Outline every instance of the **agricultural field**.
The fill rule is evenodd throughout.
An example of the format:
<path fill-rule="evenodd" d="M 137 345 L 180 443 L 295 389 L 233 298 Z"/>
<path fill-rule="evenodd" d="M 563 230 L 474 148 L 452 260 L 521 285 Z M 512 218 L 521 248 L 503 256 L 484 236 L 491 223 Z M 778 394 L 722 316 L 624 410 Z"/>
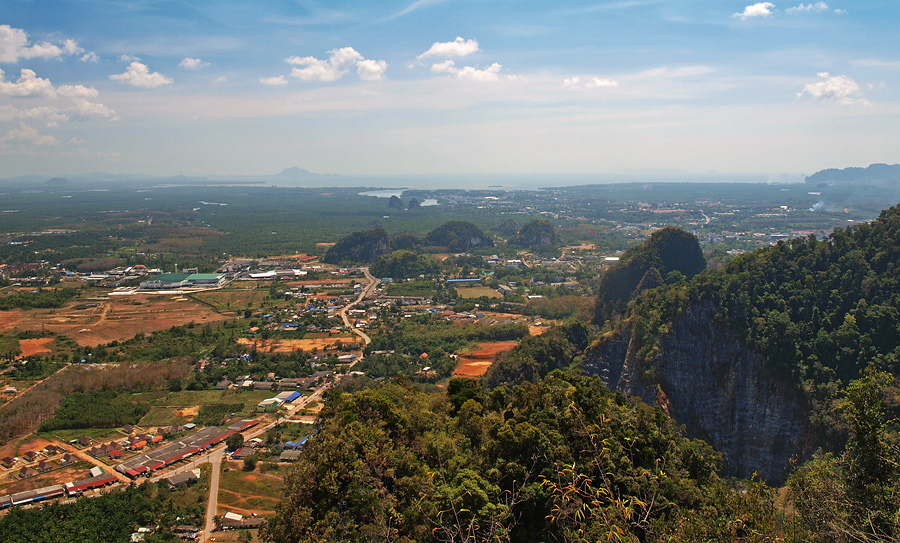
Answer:
<path fill-rule="evenodd" d="M 317 337 L 306 337 L 302 339 L 264 339 L 236 338 L 238 345 L 251 346 L 260 353 L 290 353 L 298 351 L 308 352 L 333 350 L 343 345 L 353 344 L 359 341 L 357 336 L 353 335 L 342 334 Z"/>
<path fill-rule="evenodd" d="M 0 312 L 0 334 L 15 334 L 23 332 L 45 333 L 50 332 L 69 338 L 80 346 L 93 347 L 111 342 L 129 339 L 140 333 L 149 333 L 191 323 L 207 323 L 224 321 L 227 317 L 218 313 L 209 306 L 184 297 L 145 294 L 130 296 L 89 296 L 79 297 L 59 308 L 15 309 Z"/>
<path fill-rule="evenodd" d="M 461 287 L 457 288 L 457 293 L 459 297 L 465 299 L 485 297 L 490 298 L 504 298 L 496 289 L 483 286 L 477 286 L 475 287 Z"/>
<path fill-rule="evenodd" d="M 142 418 L 138 425 L 146 428 L 193 422 L 204 406 L 227 405 L 242 405 L 231 419 L 257 418 L 256 406 L 259 402 L 274 395 L 273 391 L 209 390 L 202 391 L 189 391 L 171 392 L 157 391 L 135 394 L 134 398 L 151 404 L 150 412 Z"/>
<path fill-rule="evenodd" d="M 280 502 L 283 490 L 285 486 L 282 475 L 276 471 L 268 471 L 263 474 L 260 469 L 250 472 L 241 470 L 242 462 L 225 462 L 220 480 L 220 487 L 218 499 L 218 515 L 223 515 L 227 512 L 234 512 L 246 516 L 256 515 L 266 517 L 274 514 L 276 505 Z"/>

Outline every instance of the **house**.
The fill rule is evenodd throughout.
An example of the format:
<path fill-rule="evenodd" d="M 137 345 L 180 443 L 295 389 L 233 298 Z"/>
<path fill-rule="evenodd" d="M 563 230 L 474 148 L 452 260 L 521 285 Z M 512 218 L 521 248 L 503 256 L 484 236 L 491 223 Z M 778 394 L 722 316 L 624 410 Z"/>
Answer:
<path fill-rule="evenodd" d="M 87 447 L 91 445 L 93 441 L 90 437 L 86 436 L 82 436 L 77 439 L 79 445 L 80 444 L 83 447 Z"/>
<path fill-rule="evenodd" d="M 35 476 L 39 473 L 37 471 L 31 468 L 26 466 L 21 468 L 19 472 L 19 477 L 24 479 Z"/>
<path fill-rule="evenodd" d="M 250 428 L 259 424 L 259 420 L 251 419 L 249 420 L 242 420 L 233 424 L 228 427 L 228 430 L 235 432 L 242 432 Z"/>
<path fill-rule="evenodd" d="M 293 462 L 299 459 L 303 453 L 303 451 L 297 450 L 286 450 L 281 453 L 279 457 L 279 462 Z"/>
<path fill-rule="evenodd" d="M 0 460 L 0 464 L 7 468 L 11 468 L 15 463 L 16 459 L 8 456 L 1 459 Z"/>
<path fill-rule="evenodd" d="M 220 523 L 220 527 L 222 530 L 237 529 L 259 529 L 266 525 L 267 521 L 261 518 L 249 518 L 238 521 L 225 519 Z"/>
<path fill-rule="evenodd" d="M 226 378 L 227 379 L 223 379 L 214 386 L 218 390 L 225 390 L 230 388 L 233 384 L 233 382 L 229 380 Z"/>
<path fill-rule="evenodd" d="M 109 455 L 111 459 L 120 459 L 124 456 L 122 451 L 117 449 L 114 449 L 109 451 Z"/>
<path fill-rule="evenodd" d="M 60 461 L 60 465 L 63 466 L 69 465 L 78 462 L 78 458 L 74 455 L 70 453 L 66 453 Z"/>
<path fill-rule="evenodd" d="M 23 454 L 23 455 L 26 460 L 30 462 L 35 460 L 38 456 L 38 454 L 34 451 L 28 451 Z"/>
<path fill-rule="evenodd" d="M 275 383 L 270 381 L 254 381 L 251 387 L 255 390 L 272 390 Z"/>
<path fill-rule="evenodd" d="M 183 484 L 189 484 L 198 481 L 200 477 L 200 468 L 166 478 L 166 480 L 173 489 Z"/>
<path fill-rule="evenodd" d="M 124 433 L 129 434 L 133 433 L 134 429 L 133 425 L 129 424 L 125 424 L 122 429 Z"/>
<path fill-rule="evenodd" d="M 242 460 L 256 453 L 255 449 L 248 447 L 243 447 L 236 450 L 231 456 L 231 460 Z"/>
<path fill-rule="evenodd" d="M 39 472 L 46 472 L 50 471 L 54 469 L 54 467 L 49 461 L 45 460 L 40 460 L 42 461 L 38 464 L 37 469 Z"/>

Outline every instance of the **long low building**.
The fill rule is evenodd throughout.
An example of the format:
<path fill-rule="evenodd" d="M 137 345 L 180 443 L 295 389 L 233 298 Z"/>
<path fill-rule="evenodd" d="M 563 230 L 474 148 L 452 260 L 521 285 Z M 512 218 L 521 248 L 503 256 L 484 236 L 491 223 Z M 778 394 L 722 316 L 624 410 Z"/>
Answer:
<path fill-rule="evenodd" d="M 66 491 L 69 496 L 75 496 L 84 491 L 96 488 L 100 488 L 118 482 L 118 478 L 114 475 L 110 474 L 106 474 L 101 472 L 101 473 L 92 477 L 74 482 L 66 483 L 64 486 Z"/>
<path fill-rule="evenodd" d="M 208 286 L 219 286 L 225 281 L 226 276 L 222 274 L 199 274 L 170 273 L 156 276 L 140 283 L 140 289 L 154 289 L 152 290 Z"/>
<path fill-rule="evenodd" d="M 4 509 L 8 507 L 31 503 L 62 496 L 65 494 L 65 490 L 64 485 L 58 484 L 42 488 L 20 492 L 9 495 L 0 496 L 0 509 Z"/>
<path fill-rule="evenodd" d="M 216 427 L 207 427 L 195 433 L 127 460 L 117 465 L 116 470 L 132 478 L 140 476 L 177 462 L 192 455 L 200 452 L 224 440 L 235 432 L 231 430 L 227 430 Z"/>

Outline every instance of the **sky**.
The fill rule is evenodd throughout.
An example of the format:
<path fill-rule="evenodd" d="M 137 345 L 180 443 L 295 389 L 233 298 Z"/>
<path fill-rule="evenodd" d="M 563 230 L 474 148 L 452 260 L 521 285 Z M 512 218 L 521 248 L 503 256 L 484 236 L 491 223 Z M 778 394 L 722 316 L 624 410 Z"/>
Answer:
<path fill-rule="evenodd" d="M 624 0 L 602 1 L 472 0 L 185 1 L 105 0 L 49 1 L 3 0 L 0 9 L 0 177 L 108 172 L 159 175 L 264 175 L 295 166 L 315 172 L 351 175 L 612 174 L 619 172 L 686 172 L 730 174 L 810 174 L 824 168 L 900 162 L 900 1 L 857 0 L 747 2 L 727 0 Z"/>

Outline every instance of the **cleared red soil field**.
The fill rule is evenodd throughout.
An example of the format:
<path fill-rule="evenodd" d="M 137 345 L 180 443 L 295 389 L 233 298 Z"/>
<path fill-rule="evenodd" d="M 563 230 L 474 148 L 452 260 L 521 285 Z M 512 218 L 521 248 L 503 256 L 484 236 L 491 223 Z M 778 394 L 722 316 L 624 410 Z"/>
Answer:
<path fill-rule="evenodd" d="M 518 344 L 518 341 L 504 341 L 498 342 L 480 343 L 476 350 L 460 356 L 460 363 L 453 375 L 456 377 L 467 377 L 478 378 L 484 375 L 500 353 L 510 350 Z"/>
<path fill-rule="evenodd" d="M 138 295 L 115 297 L 109 299 L 77 300 L 57 309 L 45 309 L 0 311 L 0 334 L 28 331 L 45 331 L 67 336 L 81 346 L 95 346 L 116 340 L 120 341 L 131 338 L 138 333 L 149 333 L 192 322 L 199 324 L 224 320 L 229 317 L 218 314 L 210 307 L 185 298 L 174 296 Z"/>
<path fill-rule="evenodd" d="M 307 352 L 317 349 L 323 351 L 333 347 L 336 343 L 348 344 L 357 343 L 358 339 L 354 336 L 332 336 L 330 337 L 296 339 L 261 339 L 239 338 L 235 341 L 241 345 L 253 345 L 258 352 L 267 353 L 291 353 L 300 350 Z"/>
<path fill-rule="evenodd" d="M 20 339 L 18 342 L 21 353 L 15 358 L 19 359 L 24 358 L 38 354 L 48 354 L 53 352 L 48 346 L 53 343 L 54 339 L 52 338 L 37 338 L 35 339 Z"/>

